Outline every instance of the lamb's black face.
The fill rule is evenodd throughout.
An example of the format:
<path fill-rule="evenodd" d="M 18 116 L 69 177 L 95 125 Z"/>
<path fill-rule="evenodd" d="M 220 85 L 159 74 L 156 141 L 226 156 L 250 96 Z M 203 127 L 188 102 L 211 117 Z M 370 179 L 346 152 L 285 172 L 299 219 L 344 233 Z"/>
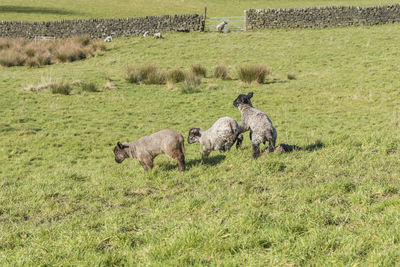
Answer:
<path fill-rule="evenodd" d="M 189 130 L 188 139 L 188 143 L 191 144 L 192 144 L 199 141 L 199 139 L 201 136 L 200 132 L 200 128 L 193 128 Z"/>
<path fill-rule="evenodd" d="M 122 145 L 120 142 L 118 142 L 116 147 L 115 145 L 114 149 L 115 161 L 118 163 L 122 163 L 125 158 L 128 157 L 127 152 L 123 149 L 127 147 L 127 146 Z"/>
<path fill-rule="evenodd" d="M 252 106 L 251 100 L 250 99 L 252 98 L 253 94 L 252 92 L 248 93 L 247 95 L 241 94 L 234 100 L 233 104 L 235 107 L 239 107 L 240 104 L 246 104 Z"/>

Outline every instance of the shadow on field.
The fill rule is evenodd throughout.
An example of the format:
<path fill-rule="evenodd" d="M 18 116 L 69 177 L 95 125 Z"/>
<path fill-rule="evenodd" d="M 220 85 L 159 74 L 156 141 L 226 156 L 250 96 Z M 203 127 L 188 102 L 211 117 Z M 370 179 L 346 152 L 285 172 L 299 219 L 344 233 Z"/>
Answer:
<path fill-rule="evenodd" d="M 269 84 L 282 83 L 286 83 L 290 82 L 286 80 L 272 79 L 270 80 L 263 81 L 265 82 L 262 84 Z"/>
<path fill-rule="evenodd" d="M 73 15 L 82 14 L 77 12 L 61 9 L 57 9 L 42 7 L 32 7 L 20 6 L 4 5 L 0 5 L 0 13 L 36 13 L 45 14 L 66 15 Z"/>
<path fill-rule="evenodd" d="M 324 147 L 324 144 L 319 140 L 316 141 L 312 144 L 310 144 L 304 147 L 304 150 L 311 152 L 317 150 L 318 150 Z"/>
<path fill-rule="evenodd" d="M 197 159 L 186 160 L 186 170 L 188 170 L 194 166 L 201 164 L 210 166 L 214 166 L 222 162 L 226 157 L 225 155 L 215 155 L 217 156 L 213 156 L 205 158 L 202 160 L 201 158 Z M 166 171 L 173 170 L 178 168 L 178 165 L 176 164 L 168 164 L 170 163 L 166 164 L 160 165 L 160 169 L 161 168 Z"/>

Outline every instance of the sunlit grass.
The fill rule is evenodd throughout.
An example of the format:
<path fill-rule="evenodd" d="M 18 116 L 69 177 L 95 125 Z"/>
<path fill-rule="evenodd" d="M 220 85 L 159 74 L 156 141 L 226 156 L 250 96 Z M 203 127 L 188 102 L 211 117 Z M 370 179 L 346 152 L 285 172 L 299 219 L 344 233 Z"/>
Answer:
<path fill-rule="evenodd" d="M 399 24 L 375 27 L 309 30 L 279 30 L 224 34 L 209 33 L 169 34 L 162 41 L 149 38 L 123 38 L 114 40 L 104 55 L 81 61 L 37 68 L 17 67 L 0 69 L 0 160 L 0 258 L 3 265 L 141 265 L 164 266 L 210 265 L 243 266 L 287 265 L 384 266 L 396 265 L 400 258 L 398 247 L 400 228 L 399 220 L 400 134 L 400 91 L 398 87 Z M 157 157 L 152 172 L 144 172 L 139 163 L 132 159 L 116 164 L 111 150 L 118 141 L 133 140 L 162 129 L 174 128 L 186 136 L 191 127 L 209 128 L 219 117 L 230 116 L 240 121 L 240 113 L 232 104 L 237 94 L 254 91 L 253 105 L 267 113 L 279 133 L 277 142 L 300 146 L 304 150 L 286 154 L 265 154 L 255 161 L 251 159 L 251 147 L 247 132 L 242 150 L 233 149 L 227 153 L 214 152 L 202 162 L 200 146 L 186 144 L 187 171 L 181 174 L 177 169 L 176 162 L 164 156 Z M 143 65 L 150 62 L 166 72 L 172 69 L 189 69 L 192 64 L 200 63 L 210 71 L 221 62 L 233 68 L 240 65 L 264 63 L 272 70 L 264 85 L 243 84 L 233 71 L 231 81 L 205 77 L 195 93 L 184 94 L 179 90 L 168 90 L 166 85 L 138 85 L 127 82 L 124 77 L 127 64 Z M 40 84 L 42 80 L 92 82 L 99 85 L 111 81 L 116 88 L 95 93 L 73 89 L 70 95 L 51 94 L 51 90 L 28 92 L 20 90 L 30 84 Z M 294 75 L 297 79 L 288 79 L 288 74 Z"/>

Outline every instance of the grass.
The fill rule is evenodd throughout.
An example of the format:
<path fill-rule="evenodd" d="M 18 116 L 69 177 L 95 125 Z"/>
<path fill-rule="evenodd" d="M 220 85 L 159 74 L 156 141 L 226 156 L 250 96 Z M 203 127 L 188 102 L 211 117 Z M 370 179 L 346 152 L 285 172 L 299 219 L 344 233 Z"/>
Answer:
<path fill-rule="evenodd" d="M 87 36 L 77 36 L 63 40 L 55 40 L 34 42 L 22 39 L 12 39 L 0 38 L 0 65 L 7 67 L 20 66 L 39 67 L 56 63 L 72 62 L 77 60 L 81 60 L 94 55 L 97 52 L 106 50 L 106 46 L 98 41 L 92 40 Z"/>
<path fill-rule="evenodd" d="M 182 92 L 186 94 L 188 93 L 192 93 L 199 92 L 199 87 L 201 83 L 201 76 L 196 74 L 193 70 L 193 67 L 191 70 L 186 72 L 185 75 L 184 82 L 183 80 Z"/>
<path fill-rule="evenodd" d="M 82 82 L 81 81 L 80 86 L 83 91 L 92 92 L 97 92 L 99 91 L 95 83 L 91 82 Z"/>
<path fill-rule="evenodd" d="M 3 266 L 127 265 L 174 266 L 200 265 L 251 266 L 281 265 L 354 266 L 396 266 L 400 259 L 399 242 L 400 116 L 398 78 L 399 36 L 400 25 L 331 29 L 276 30 L 225 34 L 209 33 L 167 34 L 162 42 L 140 37 L 115 39 L 107 53 L 86 60 L 37 68 L 16 67 L 1 68 L 0 75 L 0 160 L 0 258 Z M 251 145 L 246 132 L 243 148 L 226 153 L 214 152 L 202 163 L 200 146 L 186 144 L 187 172 L 179 173 L 176 162 L 164 156 L 157 157 L 153 171 L 145 173 L 136 160 L 126 160 L 121 165 L 114 162 L 112 150 L 117 141 L 134 140 L 164 128 L 174 128 L 186 136 L 191 127 L 209 128 L 219 117 L 230 116 L 240 121 L 240 112 L 231 105 L 237 94 L 254 91 L 253 105 L 269 115 L 278 132 L 278 143 L 301 146 L 304 150 L 291 153 L 262 155 L 257 161 L 251 160 Z M 229 67 L 264 62 L 272 69 L 271 82 L 259 85 L 243 84 L 235 77 L 227 81 L 204 77 L 197 93 L 183 94 L 178 90 L 170 91 L 163 85 L 140 85 L 128 83 L 123 77 L 126 64 L 134 62 L 139 65 L 154 61 L 161 70 L 173 68 L 187 69 L 197 61 L 210 70 L 224 60 Z M 35 93 L 20 90 L 27 84 L 37 84 L 46 76 L 65 81 L 80 80 L 103 84 L 106 76 L 118 85 L 117 89 L 90 94 L 59 95 L 45 89 Z M 296 80 L 287 80 L 287 73 L 295 75 Z M 210 84 L 217 85 L 218 90 L 207 89 Z"/>
<path fill-rule="evenodd" d="M 230 76 L 228 67 L 223 63 L 220 63 L 216 68 L 215 66 L 214 73 L 214 77 L 220 79 L 224 80 L 228 80 L 231 79 L 231 76 Z"/>
<path fill-rule="evenodd" d="M 171 69 L 167 74 L 167 82 L 174 83 L 179 83 L 185 80 L 185 72 L 180 69 Z"/>
<path fill-rule="evenodd" d="M 69 95 L 71 93 L 72 89 L 71 85 L 69 83 L 65 82 L 59 82 L 57 83 L 51 84 L 50 88 L 52 93 L 55 94 Z"/>
<path fill-rule="evenodd" d="M 338 1 L 332 0 L 305 0 L 285 1 L 273 0 L 269 1 L 257 0 L 234 1 L 226 0 L 213 1 L 207 0 L 198 1 L 194 0 L 185 0 L 184 5 L 179 1 L 165 0 L 167 1 L 149 0 L 117 0 L 107 1 L 103 0 L 94 2 L 89 0 L 71 0 L 55 1 L 41 0 L 28 2 L 23 0 L 2 0 L 0 6 L 1 20 L 28 20 L 32 21 L 86 18 L 117 18 L 169 14 L 176 14 L 199 13 L 203 14 L 205 6 L 207 9 L 207 13 L 209 17 L 222 16 L 239 16 L 243 15 L 243 10 L 250 8 L 279 8 L 334 5 L 342 5 L 346 6 L 350 5 L 369 6 L 377 5 L 377 1 L 373 0 L 358 0 L 346 1 L 342 0 Z M 380 0 L 379 5 L 397 3 L 396 1 L 390 0 Z"/>
<path fill-rule="evenodd" d="M 258 64 L 256 65 L 237 66 L 237 70 L 238 76 L 240 80 L 246 83 L 253 83 L 260 84 L 264 83 L 266 76 L 270 74 L 270 71 L 265 64 Z"/>
<path fill-rule="evenodd" d="M 200 77 L 204 77 L 202 78 L 206 77 L 207 71 L 207 70 L 203 65 L 199 64 L 193 64 L 190 68 L 190 72 L 194 74 L 194 75 Z"/>
<path fill-rule="evenodd" d="M 128 82 L 133 83 L 140 83 L 149 85 L 150 84 L 165 84 L 167 78 L 165 72 L 159 70 L 157 66 L 154 64 L 148 64 L 148 63 L 137 67 L 129 65 L 128 66 L 127 65 L 125 78 Z"/>

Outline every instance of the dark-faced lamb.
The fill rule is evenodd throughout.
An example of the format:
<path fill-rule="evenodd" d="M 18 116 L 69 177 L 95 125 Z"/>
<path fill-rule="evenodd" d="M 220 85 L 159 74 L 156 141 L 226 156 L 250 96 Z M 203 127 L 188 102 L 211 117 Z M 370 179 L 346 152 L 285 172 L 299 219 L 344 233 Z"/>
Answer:
<path fill-rule="evenodd" d="M 153 168 L 153 160 L 158 154 L 164 153 L 168 156 L 178 161 L 180 171 L 185 171 L 185 157 L 184 138 L 178 131 L 167 129 L 143 137 L 135 141 L 122 143 L 118 142 L 114 149 L 115 161 L 120 164 L 126 158 L 134 158 L 138 159 L 140 163 L 146 171 Z"/>
<path fill-rule="evenodd" d="M 251 99 L 253 95 L 252 91 L 246 95 L 241 94 L 234 100 L 233 105 L 239 109 L 241 113 L 241 118 L 242 124 L 240 127 L 240 133 L 250 130 L 250 138 L 252 143 L 253 151 L 253 158 L 256 159 L 260 154 L 260 144 L 268 141 L 269 143 L 268 151 L 273 152 L 275 148 L 275 145 L 277 137 L 277 132 L 268 116 L 263 112 L 253 107 L 250 99 Z"/>
<path fill-rule="evenodd" d="M 237 140 L 237 146 L 239 146 L 243 138 L 241 134 L 239 137 L 239 132 L 240 128 L 236 120 L 232 118 L 228 117 L 224 117 L 217 120 L 210 128 L 206 130 L 202 130 L 199 128 L 194 128 L 190 129 L 188 137 L 188 143 L 192 144 L 198 141 L 203 147 L 202 157 L 207 157 L 212 150 L 228 151 Z"/>

